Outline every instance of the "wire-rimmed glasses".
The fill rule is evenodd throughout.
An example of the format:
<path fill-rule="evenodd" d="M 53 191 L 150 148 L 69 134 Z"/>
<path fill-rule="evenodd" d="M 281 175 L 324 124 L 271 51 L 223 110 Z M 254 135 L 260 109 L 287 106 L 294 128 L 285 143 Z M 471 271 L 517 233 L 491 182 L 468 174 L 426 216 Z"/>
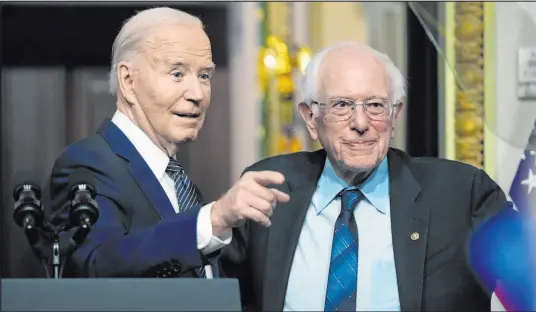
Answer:
<path fill-rule="evenodd" d="M 368 117 L 373 120 L 384 120 L 390 118 L 394 109 L 399 104 L 391 104 L 388 100 L 380 98 L 371 98 L 360 103 L 349 99 L 338 98 L 340 99 L 332 99 L 325 103 L 314 101 L 311 102 L 312 105 L 316 105 L 320 108 L 325 110 L 326 118 L 331 121 L 347 121 L 353 116 L 357 106 L 362 106 Z"/>

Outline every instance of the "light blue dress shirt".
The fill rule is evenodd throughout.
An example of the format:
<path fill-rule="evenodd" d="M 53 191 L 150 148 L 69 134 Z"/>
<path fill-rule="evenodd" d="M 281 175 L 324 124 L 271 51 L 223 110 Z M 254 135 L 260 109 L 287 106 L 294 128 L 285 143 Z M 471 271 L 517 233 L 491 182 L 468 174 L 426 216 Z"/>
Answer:
<path fill-rule="evenodd" d="M 358 203 L 354 213 L 359 233 L 359 255 L 356 308 L 359 311 L 400 311 L 400 306 L 393 251 L 390 213 L 389 190 L 389 175 L 387 159 L 386 157 L 379 166 L 359 188 L 366 198 Z M 330 162 L 326 159 L 325 167 L 319 180 L 303 225 L 292 264 L 284 305 L 284 311 L 323 311 L 329 270 L 332 241 L 335 222 L 341 211 L 341 201 L 335 198 L 340 191 L 349 186 L 346 182 L 337 176 Z"/>

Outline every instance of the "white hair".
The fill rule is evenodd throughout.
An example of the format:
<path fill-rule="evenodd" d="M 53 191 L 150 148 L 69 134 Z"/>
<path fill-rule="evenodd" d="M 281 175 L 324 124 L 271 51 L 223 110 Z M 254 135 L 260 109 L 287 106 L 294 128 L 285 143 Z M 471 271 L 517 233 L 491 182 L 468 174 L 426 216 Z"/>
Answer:
<path fill-rule="evenodd" d="M 385 67 L 389 80 L 389 100 L 393 103 L 401 103 L 406 95 L 406 85 L 404 77 L 400 71 L 386 54 L 381 53 L 362 43 L 350 41 L 352 42 L 344 42 L 336 43 L 325 48 L 313 56 L 306 68 L 302 82 L 301 90 L 302 98 L 302 102 L 310 105 L 312 101 L 318 100 L 318 74 L 320 66 L 326 55 L 331 51 L 342 47 L 351 46 L 366 47 L 372 52 L 379 62 L 381 62 Z"/>
<path fill-rule="evenodd" d="M 198 23 L 202 28 L 203 25 L 200 19 L 185 12 L 167 7 L 159 7 L 141 11 L 132 17 L 126 20 L 114 41 L 112 51 L 111 69 L 109 75 L 109 90 L 111 94 L 116 94 L 118 85 L 117 76 L 118 64 L 122 61 L 126 61 L 131 60 L 134 55 L 139 52 L 141 44 L 145 42 L 146 37 L 151 30 L 156 27 L 173 24 L 177 24 L 182 25 L 187 24 Z"/>

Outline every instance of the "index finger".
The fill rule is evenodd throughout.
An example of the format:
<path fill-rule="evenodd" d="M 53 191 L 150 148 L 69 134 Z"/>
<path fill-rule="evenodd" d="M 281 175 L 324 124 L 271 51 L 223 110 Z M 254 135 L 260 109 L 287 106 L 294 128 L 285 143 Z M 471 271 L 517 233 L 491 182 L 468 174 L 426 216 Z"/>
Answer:
<path fill-rule="evenodd" d="M 250 173 L 249 171 L 249 176 L 256 182 L 264 186 L 266 186 L 272 184 L 282 184 L 286 181 L 284 175 L 278 172 L 274 171 L 260 171 L 256 172 L 252 171 Z"/>

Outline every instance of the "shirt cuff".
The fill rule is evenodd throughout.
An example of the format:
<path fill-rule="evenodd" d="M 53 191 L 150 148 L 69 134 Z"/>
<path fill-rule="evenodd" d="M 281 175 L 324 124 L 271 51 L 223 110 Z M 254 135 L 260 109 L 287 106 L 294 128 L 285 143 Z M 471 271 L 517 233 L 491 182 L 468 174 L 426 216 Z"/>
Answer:
<path fill-rule="evenodd" d="M 218 238 L 220 237 L 213 236 L 211 218 L 211 212 L 214 202 L 213 202 L 202 207 L 199 212 L 197 220 L 197 247 L 203 254 L 207 255 L 229 244 L 232 240 L 232 233 L 225 237 Z"/>

